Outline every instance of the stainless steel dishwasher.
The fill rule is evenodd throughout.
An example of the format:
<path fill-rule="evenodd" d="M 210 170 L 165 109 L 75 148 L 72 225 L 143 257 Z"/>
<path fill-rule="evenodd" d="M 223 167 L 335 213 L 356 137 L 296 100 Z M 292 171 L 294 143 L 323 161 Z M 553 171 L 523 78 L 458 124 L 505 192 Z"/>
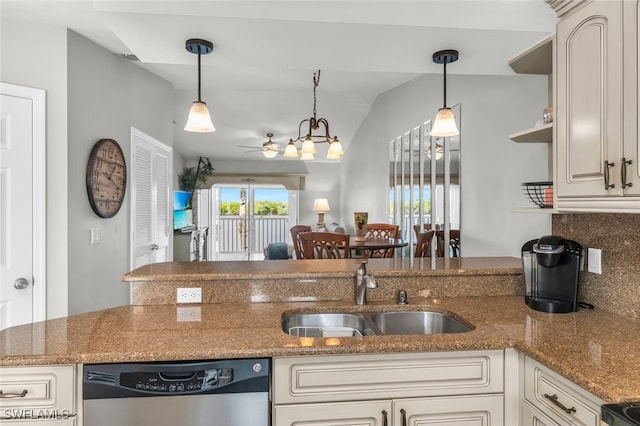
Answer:
<path fill-rule="evenodd" d="M 197 362 L 168 362 L 101 364 L 88 364 L 84 366 L 83 377 L 84 426 L 118 425 L 123 426 L 176 426 L 180 425 L 199 426 L 268 426 L 270 422 L 270 372 L 269 359 L 240 359 Z"/>

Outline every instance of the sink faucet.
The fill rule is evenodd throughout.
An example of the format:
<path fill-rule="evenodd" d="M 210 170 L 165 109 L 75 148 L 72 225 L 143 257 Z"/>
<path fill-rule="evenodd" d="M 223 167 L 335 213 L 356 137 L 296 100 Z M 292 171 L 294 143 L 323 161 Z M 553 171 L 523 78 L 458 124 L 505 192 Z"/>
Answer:
<path fill-rule="evenodd" d="M 368 274 L 366 269 L 367 259 L 363 259 L 356 272 L 356 285 L 355 289 L 356 295 L 356 305 L 367 305 L 367 288 L 377 288 L 377 283 L 372 275 Z"/>

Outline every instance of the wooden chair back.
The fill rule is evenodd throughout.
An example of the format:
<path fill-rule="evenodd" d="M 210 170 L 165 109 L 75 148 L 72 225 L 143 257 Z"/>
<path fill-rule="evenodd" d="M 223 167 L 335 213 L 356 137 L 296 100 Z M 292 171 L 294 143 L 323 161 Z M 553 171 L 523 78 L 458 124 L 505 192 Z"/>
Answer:
<path fill-rule="evenodd" d="M 414 257 L 431 257 L 431 251 L 434 238 L 435 231 L 431 230 L 417 234 L 417 240 L 414 255 Z"/>
<path fill-rule="evenodd" d="M 397 238 L 399 227 L 399 225 L 388 224 L 384 223 L 373 223 L 367 225 L 367 232 L 364 238 L 375 239 L 382 239 Z M 385 257 L 389 258 L 394 256 L 394 248 L 391 248 L 386 250 L 374 250 L 370 253 L 368 253 L 368 257 L 377 258 Z"/>
<path fill-rule="evenodd" d="M 303 259 L 303 253 L 302 244 L 299 238 L 299 233 L 310 232 L 312 229 L 312 227 L 307 225 L 296 225 L 290 228 L 290 232 L 292 237 L 292 242 L 296 256 L 296 259 Z"/>
<path fill-rule="evenodd" d="M 306 232 L 299 234 L 299 238 L 302 244 L 303 254 L 303 259 L 328 259 L 349 258 L 349 242 L 350 236 L 346 234 L 327 232 Z"/>
<path fill-rule="evenodd" d="M 413 227 L 415 234 L 417 240 L 417 238 L 419 233 L 424 232 L 431 230 L 431 225 L 426 223 L 423 226 L 423 230 L 421 231 L 420 229 L 420 225 L 418 224 L 414 225 Z"/>
<path fill-rule="evenodd" d="M 449 230 L 449 251 L 452 257 L 460 257 L 460 230 Z M 436 251 L 438 257 L 444 257 L 444 231 L 439 229 L 436 233 L 437 246 Z"/>

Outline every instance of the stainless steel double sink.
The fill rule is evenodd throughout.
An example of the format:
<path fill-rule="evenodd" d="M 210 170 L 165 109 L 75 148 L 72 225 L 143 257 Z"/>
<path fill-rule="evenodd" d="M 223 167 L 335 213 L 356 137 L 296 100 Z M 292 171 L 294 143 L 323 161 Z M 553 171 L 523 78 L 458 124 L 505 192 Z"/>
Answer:
<path fill-rule="evenodd" d="M 282 327 L 284 332 L 299 337 L 338 337 L 384 335 L 422 335 L 446 333 L 459 333 L 471 331 L 474 327 L 464 323 L 448 314 L 429 310 L 411 311 L 402 311 L 368 312 L 336 312 L 314 313 L 295 313 L 283 316 Z"/>

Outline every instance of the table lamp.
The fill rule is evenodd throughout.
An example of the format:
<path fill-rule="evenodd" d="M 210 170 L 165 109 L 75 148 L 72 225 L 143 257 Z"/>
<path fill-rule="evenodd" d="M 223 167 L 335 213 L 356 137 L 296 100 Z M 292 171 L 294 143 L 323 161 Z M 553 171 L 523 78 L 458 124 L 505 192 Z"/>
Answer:
<path fill-rule="evenodd" d="M 318 215 L 318 220 L 317 227 L 325 227 L 324 218 L 324 214 L 329 211 L 330 211 L 330 207 L 327 198 L 319 198 L 314 200 L 314 205 L 313 209 Z"/>

